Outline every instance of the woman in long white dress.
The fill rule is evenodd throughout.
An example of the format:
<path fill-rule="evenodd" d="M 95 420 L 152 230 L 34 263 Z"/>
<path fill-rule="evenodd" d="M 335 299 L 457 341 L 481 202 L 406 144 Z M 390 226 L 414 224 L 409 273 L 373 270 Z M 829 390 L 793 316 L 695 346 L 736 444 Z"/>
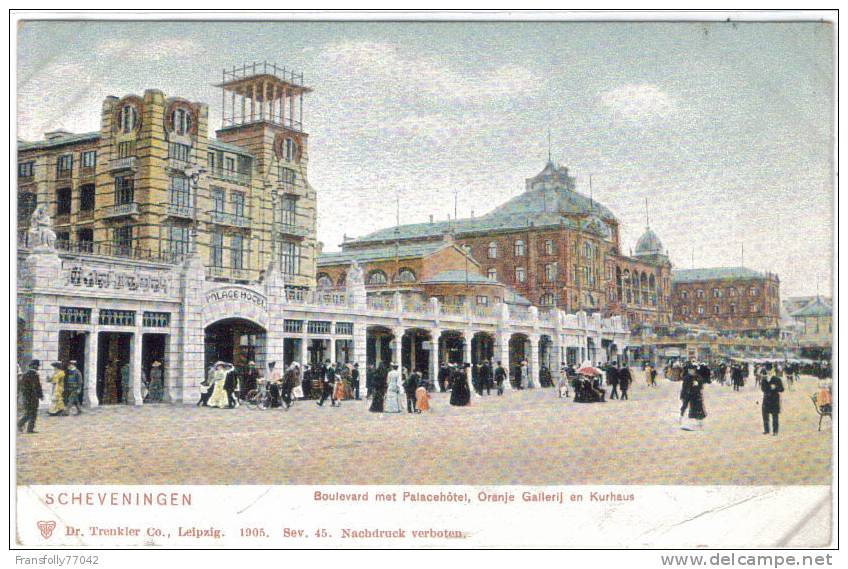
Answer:
<path fill-rule="evenodd" d="M 396 364 L 392 364 L 392 370 L 388 373 L 387 380 L 387 388 L 384 403 L 384 413 L 401 413 L 405 403 L 401 398 L 405 398 L 402 382 L 402 376 Z"/>
<path fill-rule="evenodd" d="M 217 362 L 215 366 L 215 370 L 213 374 L 214 382 L 213 392 L 207 404 L 209 407 L 228 408 L 229 403 L 226 391 L 224 387 L 228 371 L 225 364 L 222 362 Z"/>

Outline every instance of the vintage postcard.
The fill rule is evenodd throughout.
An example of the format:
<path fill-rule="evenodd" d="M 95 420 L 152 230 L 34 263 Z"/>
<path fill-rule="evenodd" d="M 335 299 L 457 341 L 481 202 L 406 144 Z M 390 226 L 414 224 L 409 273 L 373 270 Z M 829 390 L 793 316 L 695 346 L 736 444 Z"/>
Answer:
<path fill-rule="evenodd" d="M 17 402 L 12 397 L 12 549 L 125 548 L 827 548 L 835 545 L 834 207 L 837 25 L 835 13 L 680 14 L 676 13 L 350 14 L 342 19 L 312 14 L 28 13 L 12 13 L 14 203 L 15 321 Z"/>

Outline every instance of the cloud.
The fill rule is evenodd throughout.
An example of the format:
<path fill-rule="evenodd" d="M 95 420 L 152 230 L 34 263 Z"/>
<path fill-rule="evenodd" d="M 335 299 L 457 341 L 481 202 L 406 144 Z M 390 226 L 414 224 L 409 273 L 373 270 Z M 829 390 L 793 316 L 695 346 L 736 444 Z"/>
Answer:
<path fill-rule="evenodd" d="M 390 92 L 413 98 L 437 98 L 442 104 L 446 102 L 480 104 L 526 97 L 542 88 L 544 81 L 527 68 L 512 64 L 499 67 L 493 70 L 483 70 L 467 71 L 455 68 L 436 57 L 405 53 L 392 44 L 367 41 L 345 41 L 329 45 L 318 54 L 318 60 L 323 67 L 350 74 L 374 88 L 375 84 L 386 86 Z"/>
<path fill-rule="evenodd" d="M 159 61 L 172 57 L 182 57 L 194 59 L 197 55 L 201 55 L 205 50 L 205 46 L 191 39 L 177 38 L 166 38 L 150 42 L 142 42 L 119 38 L 113 38 L 101 42 L 98 46 L 98 53 L 107 56 L 119 56 L 127 59 L 149 61 Z"/>
<path fill-rule="evenodd" d="M 628 122 L 662 119 L 668 118 L 676 112 L 677 106 L 672 97 L 655 85 L 649 84 L 627 84 L 612 89 L 601 94 L 600 99 L 602 104 L 613 113 L 614 118 Z"/>

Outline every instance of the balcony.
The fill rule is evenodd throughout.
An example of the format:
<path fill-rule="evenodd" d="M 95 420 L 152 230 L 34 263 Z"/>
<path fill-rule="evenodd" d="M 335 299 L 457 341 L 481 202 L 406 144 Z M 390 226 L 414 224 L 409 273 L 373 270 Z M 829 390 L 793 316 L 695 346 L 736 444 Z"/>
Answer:
<path fill-rule="evenodd" d="M 196 208 L 191 206 L 184 206 L 172 204 L 169 204 L 167 208 L 167 216 L 188 219 L 195 219 L 196 215 Z"/>
<path fill-rule="evenodd" d="M 57 180 L 66 180 L 71 179 L 72 175 L 72 170 L 70 169 L 66 169 L 68 170 L 61 170 L 57 171 Z"/>
<path fill-rule="evenodd" d="M 139 208 L 138 203 L 132 202 L 133 203 L 119 204 L 105 207 L 103 210 L 102 217 L 107 218 L 121 217 L 139 214 Z"/>
<path fill-rule="evenodd" d="M 137 158 L 133 155 L 128 157 L 114 159 L 110 162 L 109 171 L 113 172 L 130 171 L 135 172 L 137 169 Z"/>
<path fill-rule="evenodd" d="M 208 269 L 208 278 L 216 278 L 241 281 L 247 281 L 251 280 L 251 271 L 248 269 L 243 269 L 219 266 L 210 266 Z"/>
<path fill-rule="evenodd" d="M 238 215 L 230 213 L 217 211 L 212 211 L 210 214 L 210 219 L 212 223 L 243 228 L 250 228 L 250 219 L 242 215 Z"/>
<path fill-rule="evenodd" d="M 234 171 L 226 170 L 217 166 L 210 171 L 210 176 L 217 179 L 234 183 L 241 185 L 249 186 L 251 182 L 251 175 L 248 173 L 241 173 Z"/>
<path fill-rule="evenodd" d="M 308 236 L 308 230 L 307 228 L 289 224 L 275 223 L 274 226 L 275 231 L 278 235 L 289 236 L 304 238 Z"/>
<path fill-rule="evenodd" d="M 168 160 L 167 168 L 172 171 L 180 173 L 184 173 L 191 165 L 191 163 L 187 161 L 176 158 L 170 157 Z"/>
<path fill-rule="evenodd" d="M 94 210 L 92 209 L 90 210 L 80 210 L 78 213 L 78 221 L 82 222 L 83 221 L 89 221 L 94 219 Z"/>

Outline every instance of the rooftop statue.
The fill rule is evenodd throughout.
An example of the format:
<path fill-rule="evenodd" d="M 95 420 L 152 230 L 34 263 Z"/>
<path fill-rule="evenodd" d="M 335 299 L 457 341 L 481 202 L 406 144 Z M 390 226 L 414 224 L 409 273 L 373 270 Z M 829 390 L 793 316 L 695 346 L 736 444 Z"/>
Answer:
<path fill-rule="evenodd" d="M 39 251 L 53 251 L 55 247 L 56 234 L 52 229 L 52 221 L 48 212 L 48 207 L 45 203 L 37 206 L 30 219 L 29 239 L 30 243 L 34 250 Z"/>

